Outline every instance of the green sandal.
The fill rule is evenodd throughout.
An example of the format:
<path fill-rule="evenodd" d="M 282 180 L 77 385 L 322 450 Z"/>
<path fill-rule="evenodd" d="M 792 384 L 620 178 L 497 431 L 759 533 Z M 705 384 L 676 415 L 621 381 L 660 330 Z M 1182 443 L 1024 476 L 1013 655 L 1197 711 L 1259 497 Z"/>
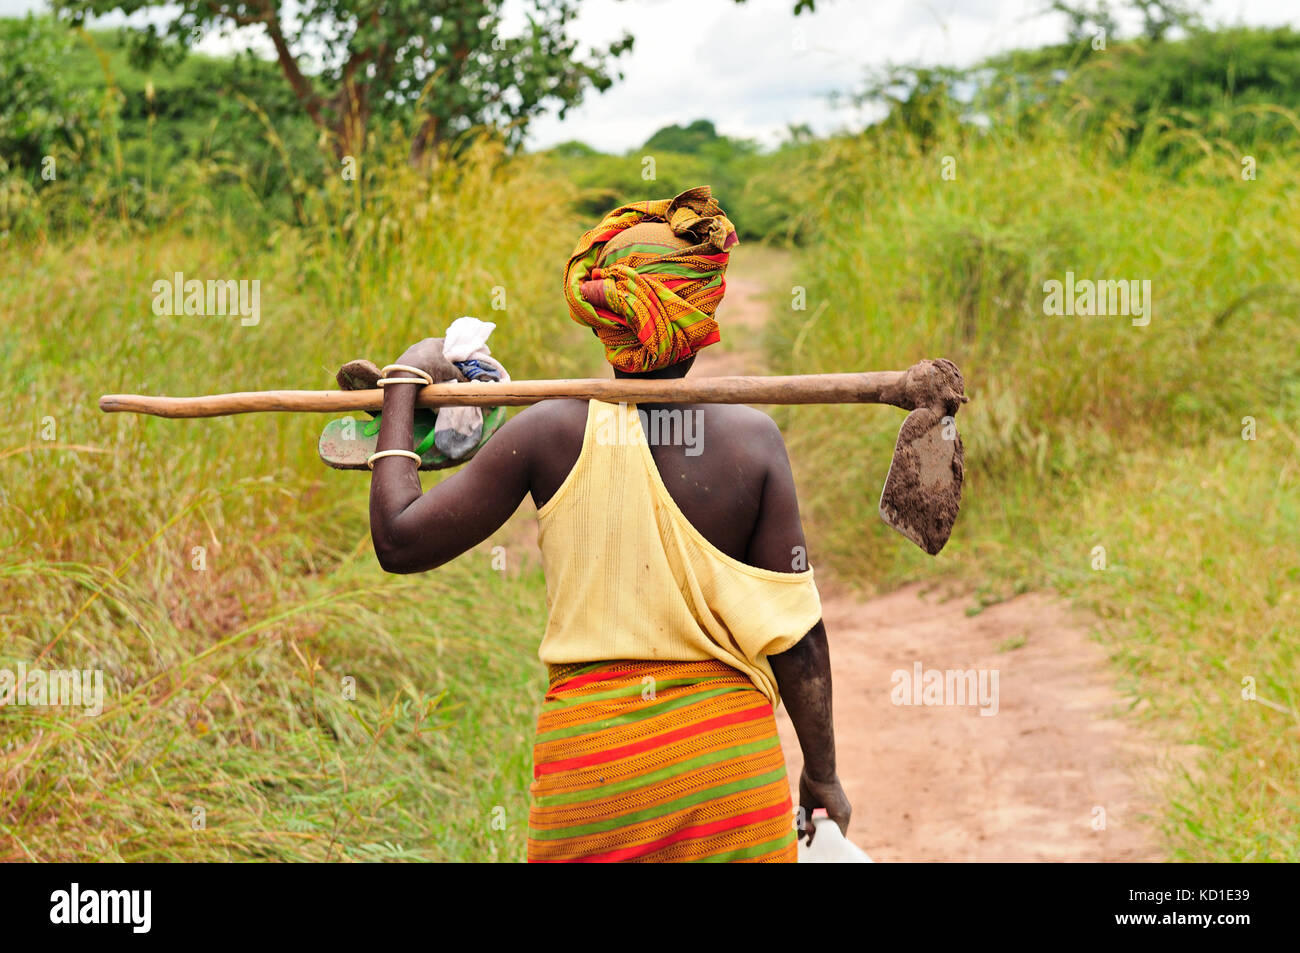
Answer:
<path fill-rule="evenodd" d="M 376 450 L 382 415 L 375 413 L 367 420 L 347 417 L 331 421 L 325 426 L 318 443 L 318 451 L 322 461 L 332 468 L 353 470 L 368 469 L 366 461 Z M 483 408 L 483 430 L 480 440 L 470 452 L 458 459 L 449 458 L 435 447 L 435 426 L 437 410 L 417 407 L 414 417 L 414 431 L 415 451 L 421 455 L 420 470 L 435 470 L 454 467 L 470 460 L 505 421 L 505 407 Z"/>

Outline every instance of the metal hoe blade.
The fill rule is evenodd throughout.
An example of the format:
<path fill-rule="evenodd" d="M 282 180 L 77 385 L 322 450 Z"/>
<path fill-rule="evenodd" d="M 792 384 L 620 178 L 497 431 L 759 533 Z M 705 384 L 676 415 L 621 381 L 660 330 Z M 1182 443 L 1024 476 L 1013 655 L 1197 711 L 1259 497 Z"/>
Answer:
<path fill-rule="evenodd" d="M 964 475 L 964 455 L 961 440 L 952 417 L 942 417 L 931 408 L 923 407 L 910 412 L 900 429 L 891 465 L 880 500 L 879 513 L 883 521 L 914 542 L 931 556 L 940 552 L 948 540 L 959 509 Z"/>

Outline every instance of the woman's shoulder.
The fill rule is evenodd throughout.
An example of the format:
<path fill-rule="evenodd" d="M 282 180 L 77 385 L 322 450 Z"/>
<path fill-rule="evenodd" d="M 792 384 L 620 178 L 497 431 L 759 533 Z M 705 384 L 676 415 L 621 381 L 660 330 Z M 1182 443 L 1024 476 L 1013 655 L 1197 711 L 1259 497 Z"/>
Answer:
<path fill-rule="evenodd" d="M 577 462 L 583 449 L 588 411 L 588 401 L 573 399 L 555 399 L 541 402 L 525 409 L 512 420 L 527 431 L 531 449 L 532 497 L 540 510 L 565 481 Z"/>

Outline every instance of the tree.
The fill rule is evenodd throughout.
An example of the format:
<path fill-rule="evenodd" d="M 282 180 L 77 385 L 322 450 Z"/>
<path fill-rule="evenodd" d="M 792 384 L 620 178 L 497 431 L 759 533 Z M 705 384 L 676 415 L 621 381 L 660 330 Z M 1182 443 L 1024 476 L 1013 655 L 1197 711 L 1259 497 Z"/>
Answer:
<path fill-rule="evenodd" d="M 1071 3 L 1066 0 L 1050 0 L 1042 13 L 1060 13 L 1067 18 L 1067 42 L 1073 46 L 1089 40 L 1099 32 L 1107 36 L 1112 36 L 1118 31 L 1118 25 L 1108 0 L 1095 0 L 1090 4 L 1081 1 Z"/>
<path fill-rule="evenodd" d="M 877 132 L 903 132 L 913 137 L 925 148 L 931 147 L 946 121 L 961 114 L 963 107 L 952 91 L 965 77 L 964 71 L 946 67 L 890 66 L 869 74 L 866 87 L 852 98 L 857 105 L 873 104 L 885 107 L 889 112 L 876 128 Z"/>
<path fill-rule="evenodd" d="M 377 118 L 395 119 L 409 125 L 412 160 L 418 162 L 433 146 L 477 125 L 499 125 L 514 144 L 522 140 L 529 119 L 555 105 L 561 115 L 580 102 L 588 89 L 605 90 L 613 83 L 612 64 L 633 46 L 628 34 L 582 59 L 570 30 L 577 13 L 578 0 L 524 0 L 527 24 L 519 34 L 507 37 L 502 30 L 501 13 L 505 0 L 301 0 L 85 0 L 53 0 L 61 16 L 75 22 L 114 11 L 128 14 L 148 10 L 167 18 L 161 30 L 151 26 L 140 33 L 135 53 L 146 62 L 172 47 L 187 47 L 208 32 L 248 28 L 271 43 L 280 69 L 302 109 L 329 139 L 338 156 L 361 154 L 370 123 Z"/>
<path fill-rule="evenodd" d="M 698 119 L 685 126 L 674 124 L 661 128 L 652 134 L 643 146 L 645 152 L 666 151 L 688 154 L 696 154 L 709 144 L 717 142 L 720 138 L 712 121 L 705 119 Z"/>
<path fill-rule="evenodd" d="M 1188 30 L 1201 26 L 1202 22 L 1198 0 L 1130 0 L 1130 5 L 1141 13 L 1143 21 L 1143 36 L 1153 42 L 1159 42 L 1173 29 L 1178 28 Z"/>
<path fill-rule="evenodd" d="M 81 141 L 83 120 L 95 110 L 86 93 L 69 80 L 63 68 L 74 46 L 74 37 L 46 18 L 29 17 L 21 19 L 0 19 L 0 88 L 5 92 L 0 98 L 0 162 L 32 169 L 40 168 L 42 159 L 57 146 L 76 147 Z"/>
<path fill-rule="evenodd" d="M 1122 5 L 1140 14 L 1142 21 L 1142 36 L 1152 42 L 1160 42 L 1175 28 L 1190 30 L 1200 26 L 1202 22 L 1200 11 L 1204 0 L 1124 0 Z M 1067 42 L 1075 46 L 1100 32 L 1113 38 L 1118 33 L 1118 22 L 1110 0 L 1049 0 L 1042 12 L 1063 14 L 1067 21 Z"/>

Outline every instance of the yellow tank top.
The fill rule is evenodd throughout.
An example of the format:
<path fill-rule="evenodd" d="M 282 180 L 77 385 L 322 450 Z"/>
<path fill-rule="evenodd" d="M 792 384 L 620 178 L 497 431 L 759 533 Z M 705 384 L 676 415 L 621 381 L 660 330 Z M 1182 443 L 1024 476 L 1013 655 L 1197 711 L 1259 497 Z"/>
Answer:
<path fill-rule="evenodd" d="M 796 644 L 821 618 L 821 605 L 812 570 L 784 573 L 751 566 L 723 553 L 693 527 L 668 494 L 645 438 L 635 404 L 615 405 L 592 400 L 589 409 L 582 449 L 577 462 L 554 495 L 538 510 L 539 542 L 546 582 L 549 619 L 538 657 L 548 665 L 629 659 L 695 660 L 718 659 L 745 673 L 776 708 L 781 699 L 767 656 L 781 653 Z"/>

